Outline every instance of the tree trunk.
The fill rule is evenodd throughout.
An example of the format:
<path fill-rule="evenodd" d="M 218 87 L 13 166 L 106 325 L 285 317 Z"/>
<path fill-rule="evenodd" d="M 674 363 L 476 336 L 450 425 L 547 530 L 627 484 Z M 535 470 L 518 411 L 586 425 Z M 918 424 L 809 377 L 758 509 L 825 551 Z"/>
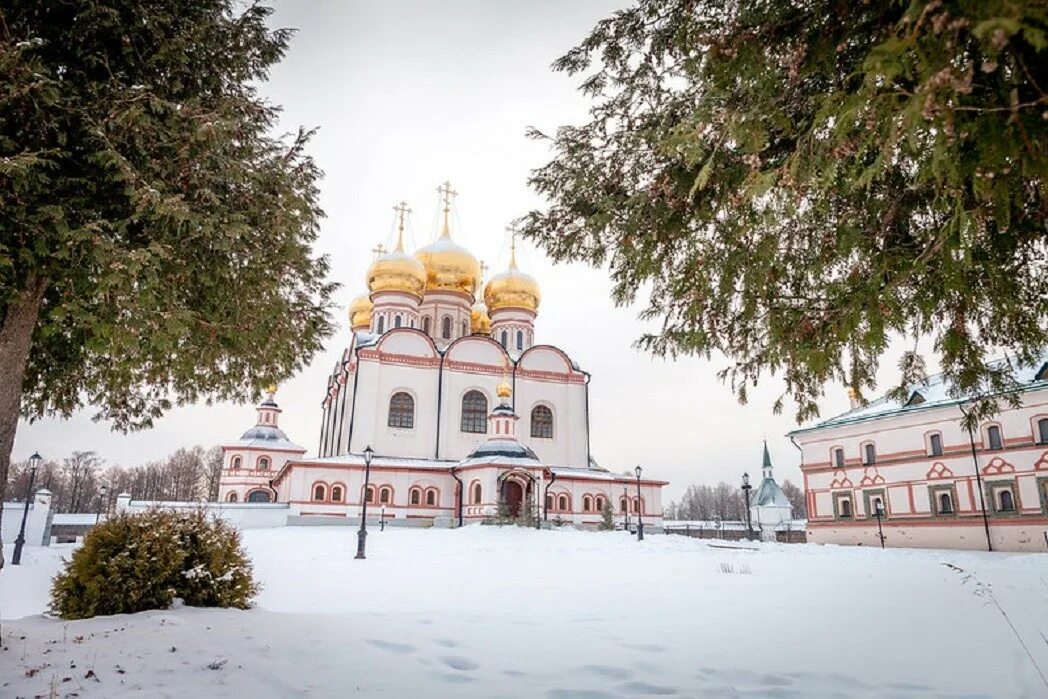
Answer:
<path fill-rule="evenodd" d="M 4 501 L 11 457 L 20 411 L 22 390 L 32 337 L 38 318 L 48 280 L 32 275 L 28 280 L 25 288 L 9 304 L 0 329 L 0 504 Z M 0 570 L 4 565 L 3 549 L 0 545 Z"/>

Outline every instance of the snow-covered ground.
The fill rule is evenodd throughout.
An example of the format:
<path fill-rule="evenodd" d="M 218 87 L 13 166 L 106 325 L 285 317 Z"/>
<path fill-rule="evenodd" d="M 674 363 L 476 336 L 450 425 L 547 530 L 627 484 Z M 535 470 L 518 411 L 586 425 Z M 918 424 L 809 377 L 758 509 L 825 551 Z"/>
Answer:
<path fill-rule="evenodd" d="M 650 536 L 641 544 L 621 532 L 543 531 L 474 526 L 459 530 L 388 530 L 369 534 L 367 562 L 352 560 L 357 539 L 350 528 L 290 528 L 245 531 L 244 539 L 265 590 L 251 611 L 181 609 L 68 623 L 42 618 L 49 580 L 70 548 L 27 549 L 23 567 L 0 571 L 0 613 L 5 619 L 0 663 L 0 696 L 312 697 L 357 695 L 383 697 L 755 697 L 1047 697 L 1048 689 L 1009 624 L 1009 619 L 1041 669 L 1048 672 L 1048 556 L 760 544 L 756 550 L 717 548 L 716 543 L 671 536 Z"/>

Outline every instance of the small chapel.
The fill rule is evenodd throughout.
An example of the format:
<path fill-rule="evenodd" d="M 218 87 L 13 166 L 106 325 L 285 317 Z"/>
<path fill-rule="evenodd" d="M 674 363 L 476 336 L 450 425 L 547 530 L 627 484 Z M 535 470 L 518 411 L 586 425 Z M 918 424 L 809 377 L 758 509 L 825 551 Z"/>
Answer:
<path fill-rule="evenodd" d="M 298 517 L 357 518 L 365 501 L 371 515 L 400 524 L 459 526 L 492 517 L 501 506 L 514 515 L 530 504 L 541 521 L 596 527 L 607 503 L 618 523 L 641 518 L 647 527 L 662 528 L 662 480 L 614 473 L 598 465 L 591 453 L 589 374 L 559 346 L 537 342 L 535 328 L 541 297 L 538 282 L 518 267 L 515 233 L 506 269 L 485 280 L 479 259 L 452 239 L 450 211 L 455 192 L 447 182 L 440 187 L 441 225 L 435 241 L 409 254 L 403 244 L 408 205 L 397 205 L 396 238 L 391 252 L 380 247 L 364 278 L 368 292 L 349 304 L 350 341 L 330 374 L 321 401 L 322 418 L 317 455 L 310 457 L 279 428 L 274 386 L 257 409 L 257 423 L 238 439 L 225 444 L 219 499 L 229 502 L 285 502 Z"/>

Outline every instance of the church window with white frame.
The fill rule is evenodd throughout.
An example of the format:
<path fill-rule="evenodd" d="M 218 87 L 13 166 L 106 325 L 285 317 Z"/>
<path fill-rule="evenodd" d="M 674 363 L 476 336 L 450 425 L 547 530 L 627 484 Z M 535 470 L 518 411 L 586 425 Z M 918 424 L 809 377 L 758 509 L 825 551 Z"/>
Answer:
<path fill-rule="evenodd" d="M 393 394 L 390 400 L 388 419 L 387 423 L 389 427 L 401 429 L 413 429 L 414 425 L 414 400 L 411 395 L 402 391 Z"/>
<path fill-rule="evenodd" d="M 483 434 L 487 432 L 488 405 L 486 397 L 478 391 L 472 390 L 463 395 L 461 413 L 461 432 Z"/>

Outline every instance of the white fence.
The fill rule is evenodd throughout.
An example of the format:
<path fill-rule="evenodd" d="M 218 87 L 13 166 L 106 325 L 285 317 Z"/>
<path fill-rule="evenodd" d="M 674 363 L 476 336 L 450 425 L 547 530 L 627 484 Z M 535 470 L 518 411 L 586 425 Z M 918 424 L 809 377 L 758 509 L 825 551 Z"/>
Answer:
<path fill-rule="evenodd" d="M 26 517 L 25 546 L 40 546 L 48 543 L 45 539 L 51 507 L 52 493 L 48 490 L 42 489 L 37 491 L 30 503 L 28 513 Z M 5 546 L 13 543 L 18 535 L 25 510 L 25 502 L 4 502 L 2 514 L 2 531 L 0 531 L 0 540 Z"/>
<path fill-rule="evenodd" d="M 216 516 L 231 523 L 239 529 L 282 527 L 287 525 L 289 510 L 288 503 L 240 503 L 218 502 L 180 502 L 133 500 L 129 494 L 123 493 L 116 498 L 116 511 L 140 512 L 156 507 L 171 509 L 205 509 Z"/>

